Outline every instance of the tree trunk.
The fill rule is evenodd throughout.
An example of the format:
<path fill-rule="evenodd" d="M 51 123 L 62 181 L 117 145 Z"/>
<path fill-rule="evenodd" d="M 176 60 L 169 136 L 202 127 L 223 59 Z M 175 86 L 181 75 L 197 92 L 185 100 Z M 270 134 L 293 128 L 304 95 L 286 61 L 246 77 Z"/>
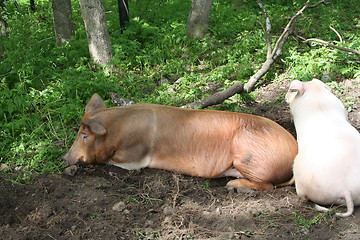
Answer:
<path fill-rule="evenodd" d="M 112 57 L 112 51 L 108 29 L 106 20 L 105 9 L 103 0 L 79 0 L 81 7 L 84 22 L 88 41 L 88 45 L 91 58 L 96 64 L 105 65 L 111 61 Z"/>
<path fill-rule="evenodd" d="M 187 36 L 190 38 L 203 38 L 208 31 L 210 13 L 212 2 L 214 0 L 192 0 L 192 4 L 187 25 Z"/>
<path fill-rule="evenodd" d="M 120 25 L 120 30 L 121 32 L 125 29 L 126 25 L 129 21 L 129 13 L 128 4 L 128 0 L 118 0 L 119 15 Z"/>
<path fill-rule="evenodd" d="M 72 22 L 72 15 L 71 0 L 52 0 L 53 13 L 54 17 L 54 28 L 58 46 L 64 43 L 69 42 L 69 40 L 74 34 L 74 26 Z"/>
<path fill-rule="evenodd" d="M 7 35 L 7 31 L 8 25 L 6 21 L 0 16 L 0 34 L 1 36 L 5 36 Z"/>
<path fill-rule="evenodd" d="M 35 12 L 36 11 L 35 0 L 30 0 L 30 7 L 31 11 Z"/>

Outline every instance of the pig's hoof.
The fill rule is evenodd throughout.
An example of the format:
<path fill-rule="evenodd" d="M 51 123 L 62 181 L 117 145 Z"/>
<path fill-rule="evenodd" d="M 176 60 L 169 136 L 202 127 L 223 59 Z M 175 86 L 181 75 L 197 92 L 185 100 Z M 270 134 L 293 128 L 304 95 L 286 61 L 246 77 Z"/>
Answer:
<path fill-rule="evenodd" d="M 77 172 L 78 171 L 78 167 L 76 165 L 72 165 L 66 168 L 65 169 L 63 172 L 65 174 L 70 176 L 74 176 Z"/>
<path fill-rule="evenodd" d="M 274 186 L 270 183 L 262 183 L 253 181 L 246 179 L 236 179 L 228 182 L 226 186 L 229 190 L 230 188 L 239 189 L 245 189 L 262 190 L 270 190 L 274 189 Z"/>

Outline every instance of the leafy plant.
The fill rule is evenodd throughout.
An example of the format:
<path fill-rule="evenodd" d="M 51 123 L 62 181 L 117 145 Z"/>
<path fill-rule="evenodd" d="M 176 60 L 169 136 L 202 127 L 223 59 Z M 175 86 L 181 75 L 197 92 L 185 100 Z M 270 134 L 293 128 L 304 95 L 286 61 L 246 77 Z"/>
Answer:
<path fill-rule="evenodd" d="M 325 212 L 320 212 L 313 217 L 309 219 L 294 212 L 293 211 L 292 216 L 294 220 L 298 225 L 306 228 L 309 229 L 313 226 L 316 225 L 323 223 L 324 223 L 328 224 L 330 221 L 329 217 L 329 213 Z"/>

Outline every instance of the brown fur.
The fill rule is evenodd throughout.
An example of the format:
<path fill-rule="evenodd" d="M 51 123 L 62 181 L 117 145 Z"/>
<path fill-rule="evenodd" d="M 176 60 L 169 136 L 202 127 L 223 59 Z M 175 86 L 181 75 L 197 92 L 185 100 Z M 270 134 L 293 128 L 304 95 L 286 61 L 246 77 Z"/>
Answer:
<path fill-rule="evenodd" d="M 144 167 L 156 168 L 179 172 L 194 176 L 209 178 L 228 176 L 246 178 L 233 180 L 228 183 L 228 187 L 248 187 L 256 189 L 272 189 L 275 185 L 283 183 L 291 178 L 293 161 L 297 153 L 297 143 L 293 136 L 278 124 L 268 119 L 252 115 L 238 113 L 208 110 L 194 110 L 151 104 L 137 104 L 125 107 L 101 108 L 94 110 L 94 106 L 101 106 L 102 99 L 95 94 L 86 107 L 78 137 L 69 151 L 64 157 L 68 164 L 74 164 L 80 161 L 87 163 L 109 163 L 128 169 L 136 169 Z"/>

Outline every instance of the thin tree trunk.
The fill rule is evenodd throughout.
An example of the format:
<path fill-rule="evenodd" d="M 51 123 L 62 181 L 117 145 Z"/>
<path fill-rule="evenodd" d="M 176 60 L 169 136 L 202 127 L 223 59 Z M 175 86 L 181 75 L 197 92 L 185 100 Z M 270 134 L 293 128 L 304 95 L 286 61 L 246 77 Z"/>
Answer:
<path fill-rule="evenodd" d="M 53 13 L 54 17 L 54 28 L 58 46 L 64 43 L 69 42 L 69 40 L 74 34 L 74 26 L 72 22 L 72 15 L 71 0 L 52 0 Z"/>
<path fill-rule="evenodd" d="M 106 20 L 105 9 L 103 0 L 79 0 L 81 8 L 87 36 L 90 55 L 92 59 L 96 64 L 103 65 L 109 64 L 112 58 L 112 51 L 108 29 Z"/>
<path fill-rule="evenodd" d="M 203 38 L 208 31 L 209 23 L 210 12 L 213 0 L 192 0 L 192 4 L 187 25 L 187 36 L 190 38 Z"/>
<path fill-rule="evenodd" d="M 30 7 L 31 11 L 35 12 L 36 10 L 35 0 L 30 0 Z"/>
<path fill-rule="evenodd" d="M 120 30 L 121 32 L 125 29 L 127 24 L 129 21 L 129 13 L 128 4 L 128 0 L 118 0 L 119 17 L 120 23 Z"/>

